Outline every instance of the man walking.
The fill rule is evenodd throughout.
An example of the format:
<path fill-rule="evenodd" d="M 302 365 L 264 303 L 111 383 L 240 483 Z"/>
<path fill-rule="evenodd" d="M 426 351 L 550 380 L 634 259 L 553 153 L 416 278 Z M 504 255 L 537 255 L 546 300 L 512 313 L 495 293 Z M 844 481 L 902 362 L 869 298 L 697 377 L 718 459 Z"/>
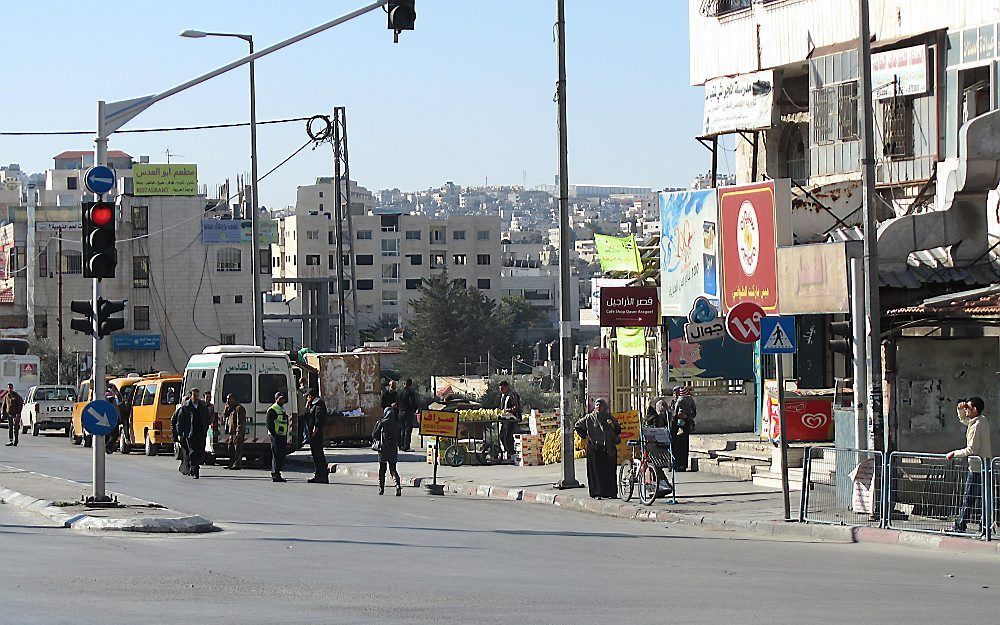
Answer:
<path fill-rule="evenodd" d="M 188 426 L 186 438 L 187 448 L 188 465 L 191 477 L 195 479 L 200 479 L 200 466 L 204 457 L 209 426 L 209 414 L 206 402 L 202 400 L 199 389 L 192 389 L 190 398 L 184 405 L 183 410 L 186 414 L 182 419 L 184 425 Z"/>
<path fill-rule="evenodd" d="M 407 452 L 411 451 L 411 442 L 413 429 L 416 425 L 416 412 L 419 406 L 419 401 L 411 379 L 407 378 L 405 381 L 403 390 L 399 393 L 399 409 L 400 429 L 401 433 L 400 440 L 400 449 Z"/>
<path fill-rule="evenodd" d="M 180 462 L 177 470 L 183 475 L 189 475 L 187 432 L 190 430 L 190 416 L 185 407 L 187 401 L 185 398 L 176 408 L 171 419 L 171 427 L 173 435 L 173 440 L 178 452 Z"/>
<path fill-rule="evenodd" d="M 970 460 L 966 477 L 961 508 L 953 529 L 957 532 L 965 532 L 975 506 L 975 499 L 981 499 L 981 478 L 984 467 L 980 466 L 983 461 L 992 457 L 990 426 L 984 414 L 985 404 L 981 397 L 972 397 L 966 402 L 960 402 L 957 407 L 958 418 L 967 428 L 966 435 L 967 445 L 963 448 L 948 452 L 945 457 L 950 461 L 956 458 L 967 458 L 979 456 L 980 460 L 974 462 Z"/>
<path fill-rule="evenodd" d="M 314 466 L 314 477 L 306 481 L 310 483 L 329 483 L 329 472 L 324 451 L 324 434 L 328 413 L 325 402 L 320 398 L 317 390 L 311 388 L 306 395 L 305 425 Z"/>
<path fill-rule="evenodd" d="M 503 380 L 498 387 L 501 393 L 500 408 L 504 415 L 501 419 L 500 432 L 500 440 L 505 452 L 507 462 L 513 462 L 515 458 L 515 444 L 514 435 L 521 422 L 522 414 L 521 398 L 517 392 L 512 389 L 508 381 Z"/>
<path fill-rule="evenodd" d="M 231 470 L 240 470 L 242 466 L 243 446 L 245 440 L 246 426 L 246 410 L 238 401 L 234 393 L 230 393 L 226 398 L 224 410 L 224 420 L 227 433 L 229 437 L 229 454 L 230 462 L 225 468 Z"/>
<path fill-rule="evenodd" d="M 287 452 L 287 437 L 289 430 L 289 418 L 283 407 L 287 400 L 286 396 L 280 392 L 275 394 L 275 403 L 268 409 L 266 417 L 266 427 L 269 435 L 272 458 L 272 469 L 271 474 L 273 482 L 287 482 L 281 475 L 281 470 L 284 465 Z"/>
<path fill-rule="evenodd" d="M 4 394 L 2 404 L 2 414 L 7 419 L 9 432 L 9 441 L 7 446 L 15 446 L 18 444 L 21 425 L 21 412 L 24 404 L 23 399 L 14 389 L 13 384 L 8 384 L 6 393 Z"/>

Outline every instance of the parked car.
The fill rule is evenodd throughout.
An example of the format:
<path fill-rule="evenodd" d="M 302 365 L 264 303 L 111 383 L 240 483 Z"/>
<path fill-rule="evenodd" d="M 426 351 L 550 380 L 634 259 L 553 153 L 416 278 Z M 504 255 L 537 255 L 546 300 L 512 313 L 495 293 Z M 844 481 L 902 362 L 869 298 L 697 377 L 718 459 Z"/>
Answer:
<path fill-rule="evenodd" d="M 22 433 L 31 432 L 33 436 L 38 436 L 41 430 L 62 430 L 67 436 L 72 426 L 72 415 L 74 403 L 76 399 L 76 390 L 73 386 L 55 385 L 37 385 L 30 388 L 27 394 L 21 416 Z"/>

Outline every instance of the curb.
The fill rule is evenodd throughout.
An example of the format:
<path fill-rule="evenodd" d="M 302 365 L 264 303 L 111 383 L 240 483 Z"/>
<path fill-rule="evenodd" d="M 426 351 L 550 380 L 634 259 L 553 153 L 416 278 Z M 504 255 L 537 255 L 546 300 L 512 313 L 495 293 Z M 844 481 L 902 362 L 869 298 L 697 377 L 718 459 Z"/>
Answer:
<path fill-rule="evenodd" d="M 152 533 L 204 533 L 220 530 L 211 521 L 199 516 L 189 516 L 177 518 L 154 517 L 131 519 L 113 519 L 96 517 L 85 514 L 70 514 L 53 505 L 51 501 L 39 499 L 5 488 L 0 488 L 0 502 L 12 505 L 41 515 L 71 529 L 91 531 L 95 530 Z"/>
<path fill-rule="evenodd" d="M 444 481 L 442 485 L 446 494 L 548 505 L 594 514 L 632 520 L 694 526 L 707 529 L 737 531 L 771 537 L 786 537 L 829 542 L 890 545 L 964 553 L 1000 555 L 1000 543 L 952 536 L 909 532 L 879 528 L 786 522 L 779 520 L 753 520 L 684 513 L 619 502 L 618 500 L 598 500 L 579 496 L 500 487 L 486 484 L 476 485 L 465 482 Z M 329 464 L 330 472 L 373 480 L 378 480 L 378 471 Z M 400 479 L 405 486 L 419 487 L 430 478 L 411 477 Z"/>

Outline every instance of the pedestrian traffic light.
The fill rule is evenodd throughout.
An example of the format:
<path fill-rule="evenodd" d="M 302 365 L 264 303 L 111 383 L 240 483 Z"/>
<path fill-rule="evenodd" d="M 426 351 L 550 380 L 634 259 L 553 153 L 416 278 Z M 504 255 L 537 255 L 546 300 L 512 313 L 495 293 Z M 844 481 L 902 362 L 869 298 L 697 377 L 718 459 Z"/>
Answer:
<path fill-rule="evenodd" d="M 125 327 L 125 322 L 123 318 L 119 317 L 112 317 L 117 313 L 123 311 L 125 307 L 125 301 L 120 301 L 106 300 L 102 298 L 98 299 L 97 324 L 99 338 L 107 336 L 116 331 L 121 330 Z"/>
<path fill-rule="evenodd" d="M 115 208 L 112 202 L 83 202 L 82 216 L 83 276 L 87 278 L 114 278 L 117 263 L 115 219 Z"/>
<path fill-rule="evenodd" d="M 72 318 L 70 325 L 71 329 L 93 337 L 94 331 L 94 325 L 93 321 L 94 315 L 91 301 L 87 300 L 72 300 L 70 308 L 72 312 L 84 316 L 81 318 Z"/>
<path fill-rule="evenodd" d="M 830 322 L 830 335 L 843 338 L 833 338 L 829 339 L 829 344 L 831 351 L 852 356 L 853 352 L 852 322 L 850 320 Z"/>
<path fill-rule="evenodd" d="M 394 42 L 398 42 L 398 34 L 404 30 L 414 30 L 414 26 L 416 17 L 415 6 L 415 0 L 389 0 L 386 8 L 388 20 L 388 28 L 394 32 Z"/>

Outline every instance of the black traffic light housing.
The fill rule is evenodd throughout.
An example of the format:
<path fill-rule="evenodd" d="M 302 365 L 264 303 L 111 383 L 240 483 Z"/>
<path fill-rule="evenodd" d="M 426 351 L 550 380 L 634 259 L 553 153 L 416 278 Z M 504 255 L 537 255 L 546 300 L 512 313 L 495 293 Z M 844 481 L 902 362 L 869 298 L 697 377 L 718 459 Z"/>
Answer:
<path fill-rule="evenodd" d="M 87 300 L 72 300 L 70 308 L 72 312 L 82 315 L 82 318 L 72 318 L 70 325 L 71 329 L 93 337 L 94 331 L 94 325 L 93 321 L 94 315 L 91 301 Z"/>
<path fill-rule="evenodd" d="M 844 354 L 850 357 L 853 357 L 853 352 L 852 323 L 850 319 L 843 321 L 839 321 L 831 322 L 829 327 L 831 336 L 839 337 L 829 339 L 829 344 L 831 351 Z"/>
<path fill-rule="evenodd" d="M 99 298 L 97 313 L 95 316 L 91 301 L 87 300 L 73 300 L 70 307 L 71 311 L 83 316 L 79 318 L 72 318 L 70 325 L 72 330 L 91 336 L 95 336 L 95 327 L 97 331 L 97 338 L 102 338 L 125 328 L 125 319 L 118 317 L 112 317 L 117 313 L 123 311 L 125 307 L 125 301 L 116 301 Z"/>
<path fill-rule="evenodd" d="M 81 216 L 83 255 L 83 277 L 88 278 L 114 278 L 117 264 L 116 241 L 115 207 L 112 202 L 83 202 Z"/>
<path fill-rule="evenodd" d="M 415 7 L 415 0 L 389 0 L 386 6 L 387 18 L 387 27 L 394 32 L 394 42 L 398 42 L 398 35 L 405 30 L 414 30 L 416 16 Z"/>

